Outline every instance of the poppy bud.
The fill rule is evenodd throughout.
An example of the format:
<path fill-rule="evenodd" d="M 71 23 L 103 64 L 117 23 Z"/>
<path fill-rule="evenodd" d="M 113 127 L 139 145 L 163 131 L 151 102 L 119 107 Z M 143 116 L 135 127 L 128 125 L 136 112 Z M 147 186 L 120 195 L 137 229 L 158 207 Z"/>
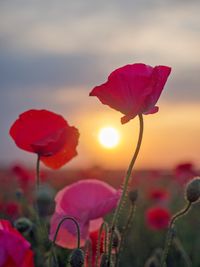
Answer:
<path fill-rule="evenodd" d="M 186 199 L 191 203 L 193 203 L 199 200 L 200 196 L 200 177 L 196 177 L 193 179 L 187 184 L 186 189 Z"/>
<path fill-rule="evenodd" d="M 84 252 L 80 249 L 78 248 L 74 250 L 73 251 L 71 255 L 70 260 L 69 262 L 71 267 L 82 267 L 84 263 Z"/>
<path fill-rule="evenodd" d="M 128 197 L 129 195 L 129 198 L 132 204 L 134 204 L 136 201 L 138 197 L 138 190 L 132 190 L 134 191 L 130 191 Z"/>
<path fill-rule="evenodd" d="M 21 233 L 25 234 L 29 234 L 33 228 L 33 223 L 27 218 L 24 217 L 17 219 L 14 223 L 15 228 Z"/>
<path fill-rule="evenodd" d="M 15 193 L 17 200 L 21 200 L 23 198 L 24 194 L 23 190 L 20 188 L 18 188 Z"/>
<path fill-rule="evenodd" d="M 102 254 L 100 265 L 100 267 L 108 267 L 108 255 L 106 254 Z"/>
<path fill-rule="evenodd" d="M 119 244 L 120 240 L 120 234 L 118 230 L 116 229 L 115 228 L 114 234 L 112 246 L 113 248 L 117 248 Z"/>

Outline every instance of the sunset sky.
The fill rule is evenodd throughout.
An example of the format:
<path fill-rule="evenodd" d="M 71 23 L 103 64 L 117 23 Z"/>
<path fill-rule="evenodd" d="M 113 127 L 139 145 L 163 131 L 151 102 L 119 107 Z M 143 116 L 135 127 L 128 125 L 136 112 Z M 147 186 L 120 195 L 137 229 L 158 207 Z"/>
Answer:
<path fill-rule="evenodd" d="M 124 125 L 120 125 L 120 113 L 101 104 L 97 98 L 89 97 L 89 93 L 93 87 L 106 81 L 110 72 L 119 67 L 131 63 L 142 62 L 153 66 L 158 65 L 167 65 L 172 67 L 172 72 L 158 103 L 160 110 L 157 114 L 145 116 L 145 127 L 143 145 L 137 163 L 137 168 L 171 168 L 179 162 L 190 161 L 194 162 L 196 166 L 200 168 L 200 46 L 200 0 L 194 0 L 188 1 L 182 0 L 114 0 L 108 1 L 78 0 L 74 1 L 60 0 L 56 1 L 46 0 L 2 0 L 0 4 L 0 69 L 1 73 L 0 84 L 0 123 L 1 127 L 0 136 L 0 164 L 5 165 L 21 161 L 29 164 L 35 161 L 35 156 L 17 148 L 7 133 L 11 125 L 21 112 L 31 108 L 48 109 L 63 115 L 68 121 L 70 125 L 76 126 L 80 132 L 80 140 L 78 148 L 78 156 L 68 164 L 69 168 L 85 168 L 89 166 L 98 165 L 107 168 L 122 168 L 126 167 L 133 153 L 138 134 L 138 122 L 137 118 Z M 103 148 L 98 141 L 98 131 L 105 126 L 114 126 L 120 133 L 120 143 L 116 148 L 110 149 Z"/>

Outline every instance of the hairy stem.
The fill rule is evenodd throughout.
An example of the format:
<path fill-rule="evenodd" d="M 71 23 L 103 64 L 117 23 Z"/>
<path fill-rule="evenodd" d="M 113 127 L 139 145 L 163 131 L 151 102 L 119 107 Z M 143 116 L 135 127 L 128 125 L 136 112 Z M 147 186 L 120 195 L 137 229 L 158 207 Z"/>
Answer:
<path fill-rule="evenodd" d="M 161 267 L 166 267 L 166 261 L 172 241 L 173 237 L 173 229 L 175 225 L 176 220 L 186 214 L 189 210 L 192 204 L 191 202 L 188 202 L 185 208 L 179 212 L 174 215 L 171 220 L 170 223 L 166 238 L 165 245 L 163 252 L 162 258 L 161 261 Z"/>
<path fill-rule="evenodd" d="M 136 208 L 136 204 L 134 203 L 135 204 L 131 204 L 131 205 L 128 217 L 126 224 L 123 228 L 120 242 L 117 255 L 116 266 L 117 267 L 119 266 L 121 253 L 122 252 L 122 248 L 124 243 L 126 234 L 131 224 Z"/>
<path fill-rule="evenodd" d="M 143 117 L 141 113 L 139 116 L 138 114 L 139 119 L 140 127 L 138 140 L 135 152 L 134 153 L 131 161 L 128 168 L 124 181 L 123 185 L 123 189 L 121 197 L 118 205 L 115 211 L 112 222 L 111 229 L 110 241 L 109 245 L 108 258 L 108 263 L 110 267 L 111 265 L 111 260 L 112 246 L 114 235 L 114 230 L 116 226 L 117 221 L 126 196 L 127 191 L 129 182 L 131 175 L 133 167 L 138 156 L 142 141 L 144 124 L 143 121 Z"/>
<path fill-rule="evenodd" d="M 105 231 L 104 244 L 104 252 L 107 253 L 107 248 L 108 232 L 108 224 L 105 222 L 103 222 L 100 228 L 98 236 L 97 248 L 95 260 L 95 267 L 98 267 L 98 259 L 100 255 L 101 239 L 103 230 Z"/>

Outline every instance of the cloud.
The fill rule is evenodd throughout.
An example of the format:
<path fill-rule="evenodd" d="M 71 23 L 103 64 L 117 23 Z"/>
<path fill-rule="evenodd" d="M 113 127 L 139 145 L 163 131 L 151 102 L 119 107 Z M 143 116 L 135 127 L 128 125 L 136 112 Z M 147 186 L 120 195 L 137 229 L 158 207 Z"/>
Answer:
<path fill-rule="evenodd" d="M 5 152 L 12 148 L 7 135 L 9 126 L 19 113 L 30 108 L 48 108 L 59 113 L 65 112 L 71 114 L 81 112 L 88 107 L 92 111 L 98 107 L 91 104 L 93 100 L 88 100 L 88 92 L 92 87 L 105 81 L 109 73 L 114 69 L 129 63 L 142 62 L 152 65 L 162 64 L 172 66 L 172 71 L 170 78 L 162 95 L 161 101 L 171 103 L 200 103 L 200 92 L 199 88 L 200 80 L 200 37 L 199 33 L 200 27 L 200 21 L 199 12 L 200 4 L 199 0 L 170 0 L 166 1 L 154 0 L 112 0 L 108 1 L 78 0 L 74 1 L 32 0 L 5 0 L 0 2 L 0 14 L 1 18 L 0 31 L 0 71 L 1 75 L 0 86 L 1 97 L 0 102 L 1 124 L 4 130 L 0 134 L 2 142 L 1 157 L 8 157 Z"/>

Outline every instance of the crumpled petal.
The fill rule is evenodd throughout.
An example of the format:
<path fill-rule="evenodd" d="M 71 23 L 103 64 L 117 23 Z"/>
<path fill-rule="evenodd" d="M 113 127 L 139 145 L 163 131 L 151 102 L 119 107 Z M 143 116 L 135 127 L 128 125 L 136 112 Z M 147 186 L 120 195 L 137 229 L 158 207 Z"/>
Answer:
<path fill-rule="evenodd" d="M 92 91 L 90 92 L 90 96 L 97 96 L 100 101 L 105 104 L 118 111 L 119 111 L 125 115 L 121 120 L 122 123 L 126 123 L 131 119 L 140 114 L 150 114 L 154 113 L 158 111 L 158 109 L 154 107 L 158 100 L 166 82 L 169 75 L 171 71 L 171 68 L 166 66 L 157 66 L 154 68 L 150 66 L 140 63 L 136 63 L 138 64 L 127 65 L 117 69 L 110 74 L 108 78 L 107 82 L 99 86 L 94 87 Z"/>

